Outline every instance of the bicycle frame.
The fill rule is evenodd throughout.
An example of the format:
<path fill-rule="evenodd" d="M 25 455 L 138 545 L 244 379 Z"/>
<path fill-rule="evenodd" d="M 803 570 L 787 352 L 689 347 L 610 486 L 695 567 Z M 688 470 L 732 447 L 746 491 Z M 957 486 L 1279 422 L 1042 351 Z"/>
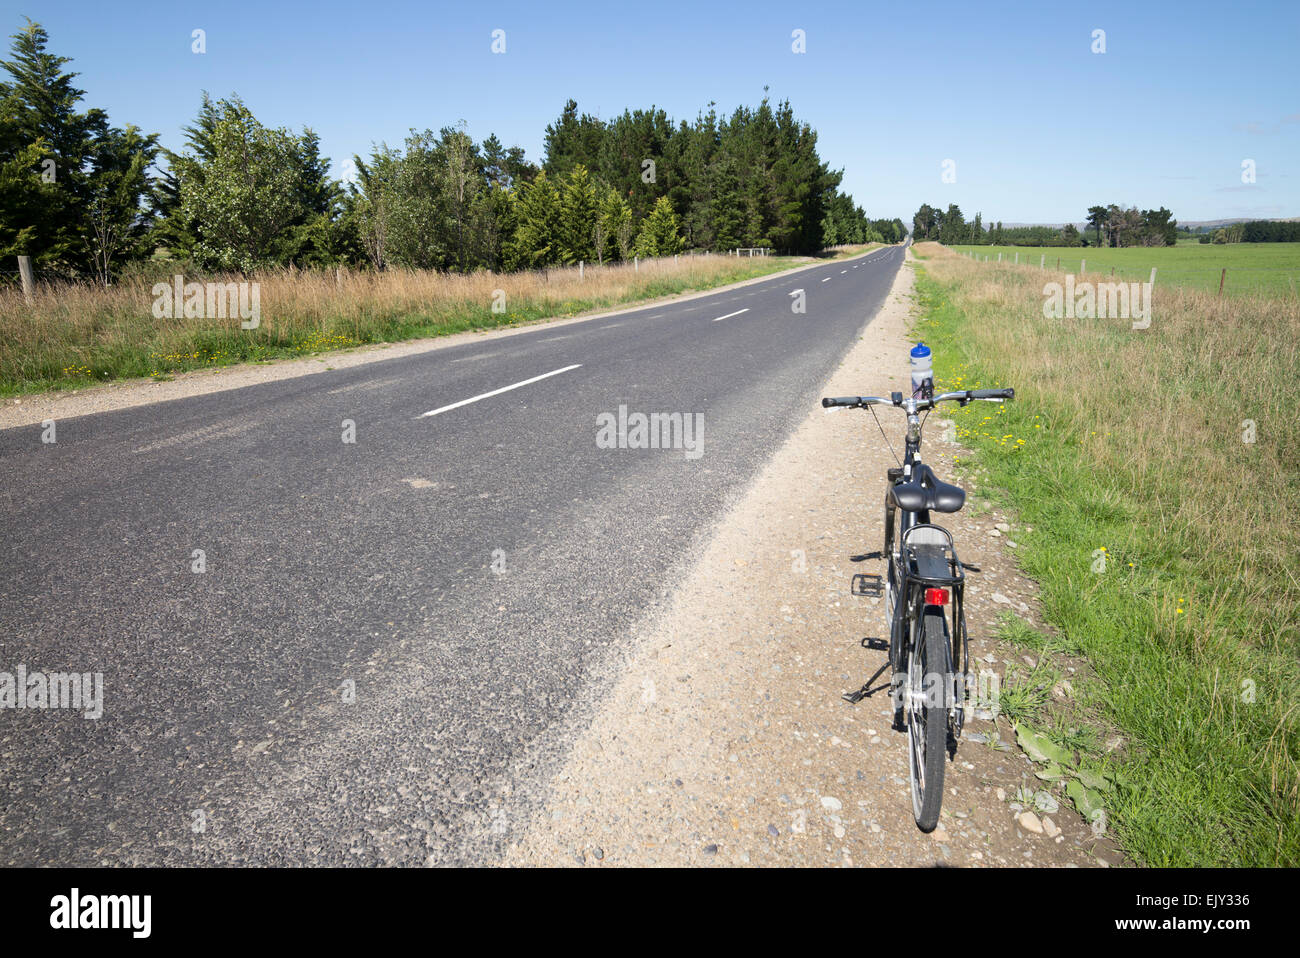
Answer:
<path fill-rule="evenodd" d="M 915 402 L 907 399 L 907 437 L 902 468 L 889 468 L 885 504 L 886 609 L 890 619 L 890 640 L 891 692 L 896 714 L 902 709 L 902 684 L 907 668 L 906 655 L 916 637 L 904 634 L 905 624 L 921 622 L 927 610 L 944 610 L 945 606 L 925 603 L 926 589 L 947 589 L 949 599 L 945 621 L 949 657 L 939 683 L 927 682 L 931 694 L 942 693 L 948 712 L 954 740 L 960 736 L 965 716 L 965 677 L 969 671 L 969 645 L 964 613 L 964 574 L 949 531 L 931 523 L 930 510 L 910 511 L 896 506 L 891 488 L 911 479 L 921 461 L 921 425 Z M 918 563 L 908 547 L 919 529 L 926 530 L 927 562 Z M 942 559 L 933 555 L 935 548 L 943 549 Z M 963 677 L 960 692 L 956 681 L 957 674 Z"/>

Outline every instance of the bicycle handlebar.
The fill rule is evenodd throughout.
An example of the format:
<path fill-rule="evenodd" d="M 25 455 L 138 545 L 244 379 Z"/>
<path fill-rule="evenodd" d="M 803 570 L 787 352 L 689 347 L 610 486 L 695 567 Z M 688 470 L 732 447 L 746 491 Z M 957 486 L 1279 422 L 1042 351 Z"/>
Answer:
<path fill-rule="evenodd" d="M 929 399 L 923 399 L 916 402 L 916 410 L 929 409 L 943 401 L 958 401 L 963 406 L 973 401 L 1001 401 L 1014 399 L 1015 393 L 1014 388 L 1008 387 L 999 389 L 989 389 L 967 390 L 942 394 Z M 821 404 L 825 408 L 864 408 L 871 405 L 882 404 L 903 407 L 906 400 L 891 398 L 868 396 L 856 397 L 824 397 Z"/>

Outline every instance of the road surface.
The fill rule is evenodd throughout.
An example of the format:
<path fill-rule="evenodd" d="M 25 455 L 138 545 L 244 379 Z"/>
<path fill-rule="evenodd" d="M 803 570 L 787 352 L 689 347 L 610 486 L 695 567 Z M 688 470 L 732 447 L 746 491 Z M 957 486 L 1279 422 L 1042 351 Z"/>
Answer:
<path fill-rule="evenodd" d="M 92 720 L 71 709 L 0 708 L 0 864 L 184 864 L 462 864 L 492 861 L 536 804 L 540 788 L 626 655 L 634 627 L 669 596 L 727 504 L 816 402 L 821 385 L 888 292 L 904 251 L 887 248 L 711 295 L 335 371 L 57 422 L 56 443 L 43 443 L 40 425 L 0 430 L 0 673 L 102 673 L 102 717 Z M 703 423 L 691 449 L 603 448 L 597 433 L 623 407 L 632 414 L 675 413 Z M 806 312 L 792 312 L 796 289 L 806 297 Z"/>

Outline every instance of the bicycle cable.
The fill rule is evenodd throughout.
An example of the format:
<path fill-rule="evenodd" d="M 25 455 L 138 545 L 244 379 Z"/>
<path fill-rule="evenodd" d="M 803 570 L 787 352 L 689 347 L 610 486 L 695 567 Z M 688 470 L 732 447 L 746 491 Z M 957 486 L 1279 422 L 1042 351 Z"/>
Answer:
<path fill-rule="evenodd" d="M 878 417 L 873 406 L 867 406 L 871 412 L 883 437 L 884 438 L 891 453 L 900 467 L 902 465 L 896 454 L 888 437 L 879 421 Z"/>

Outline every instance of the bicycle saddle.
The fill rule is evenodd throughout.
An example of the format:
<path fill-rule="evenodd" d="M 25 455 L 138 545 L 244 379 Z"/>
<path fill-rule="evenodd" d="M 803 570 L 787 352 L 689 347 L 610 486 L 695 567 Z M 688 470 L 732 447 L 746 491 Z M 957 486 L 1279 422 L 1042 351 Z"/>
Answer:
<path fill-rule="evenodd" d="M 959 487 L 942 482 L 928 465 L 922 463 L 915 466 L 911 480 L 891 487 L 891 494 L 898 508 L 910 512 L 929 510 L 946 513 L 960 511 L 965 499 L 965 491 Z"/>

